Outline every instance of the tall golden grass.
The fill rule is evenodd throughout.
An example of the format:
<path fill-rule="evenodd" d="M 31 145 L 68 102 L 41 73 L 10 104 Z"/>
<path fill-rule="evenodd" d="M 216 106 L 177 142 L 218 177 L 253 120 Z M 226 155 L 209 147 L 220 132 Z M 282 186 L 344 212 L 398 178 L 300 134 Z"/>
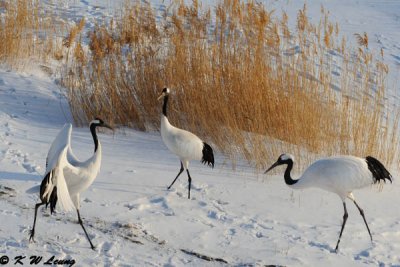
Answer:
<path fill-rule="evenodd" d="M 321 20 L 317 25 L 308 21 L 306 4 L 298 13 L 296 29 L 290 29 L 288 25 L 288 15 L 284 13 L 281 17 L 254 1 L 226 0 L 220 2 L 211 10 L 202 9 L 200 1 L 194 0 L 188 6 L 182 1 L 176 1 L 160 15 L 149 5 L 140 1 L 124 5 L 120 14 L 111 21 L 97 26 L 89 34 L 89 50 L 84 50 L 83 35 L 78 32 L 71 33 L 67 43 L 71 51 L 67 66 L 63 73 L 62 82 L 67 87 L 72 112 L 77 124 L 86 123 L 91 117 L 99 115 L 116 124 L 129 126 L 142 130 L 158 129 L 161 104 L 155 100 L 164 86 L 172 88 L 170 120 L 175 125 L 192 131 L 212 143 L 233 160 L 244 157 L 259 168 L 271 162 L 283 151 L 298 155 L 301 163 L 308 163 L 314 156 L 335 154 L 374 155 L 389 164 L 397 159 L 399 113 L 397 109 L 389 109 L 386 97 L 386 79 L 388 67 L 369 51 L 367 34 L 357 35 L 360 46 L 358 50 L 347 47 L 345 39 L 340 39 L 339 25 L 330 22 L 328 12 L 321 7 Z"/>
<path fill-rule="evenodd" d="M 0 18 L 0 63 L 16 68 L 23 68 L 32 59 L 43 63 L 51 59 L 62 59 L 62 44 L 57 38 L 57 36 L 62 36 L 62 32 L 66 30 L 54 14 L 48 9 L 43 8 L 42 3 L 38 0 L 0 0 L 0 13 L 2 14 Z"/>

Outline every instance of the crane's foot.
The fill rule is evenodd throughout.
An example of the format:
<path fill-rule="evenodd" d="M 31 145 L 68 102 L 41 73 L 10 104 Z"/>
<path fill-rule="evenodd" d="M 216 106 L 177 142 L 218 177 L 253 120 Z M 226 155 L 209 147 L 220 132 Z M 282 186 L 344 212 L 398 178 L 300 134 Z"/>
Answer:
<path fill-rule="evenodd" d="M 30 233 L 29 242 L 31 242 L 35 243 L 34 236 L 35 233 L 34 230 L 31 230 Z"/>

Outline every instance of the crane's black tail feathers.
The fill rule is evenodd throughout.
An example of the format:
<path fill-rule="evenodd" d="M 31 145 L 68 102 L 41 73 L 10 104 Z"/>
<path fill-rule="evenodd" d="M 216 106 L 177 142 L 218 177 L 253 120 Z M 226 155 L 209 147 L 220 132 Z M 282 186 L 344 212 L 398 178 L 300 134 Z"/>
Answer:
<path fill-rule="evenodd" d="M 206 144 L 208 143 L 203 142 L 203 148 L 202 152 L 203 156 L 201 160 L 201 164 L 202 163 L 211 167 L 214 168 L 214 157 L 213 150 L 210 145 Z"/>
<path fill-rule="evenodd" d="M 58 198 L 57 195 L 57 188 L 56 186 L 52 186 L 52 178 L 54 174 L 53 171 L 49 171 L 51 172 L 47 173 L 42 181 L 40 188 L 40 198 L 43 203 L 45 203 L 46 207 L 46 209 L 50 203 L 50 208 L 51 214 L 54 212 Z M 51 191 L 44 195 L 46 191 L 47 187 L 52 187 L 53 187 Z M 49 198 L 47 194 L 51 194 Z"/>
<path fill-rule="evenodd" d="M 58 199 L 57 194 L 57 187 L 55 186 L 52 192 L 49 200 L 50 205 L 50 209 L 52 215 L 55 210 L 56 204 Z"/>
<path fill-rule="evenodd" d="M 375 158 L 370 156 L 367 156 L 366 159 L 367 165 L 373 176 L 374 181 L 372 182 L 377 183 L 378 183 L 381 181 L 387 182 L 386 181 L 385 179 L 388 179 L 392 184 L 392 176 L 382 163 Z"/>

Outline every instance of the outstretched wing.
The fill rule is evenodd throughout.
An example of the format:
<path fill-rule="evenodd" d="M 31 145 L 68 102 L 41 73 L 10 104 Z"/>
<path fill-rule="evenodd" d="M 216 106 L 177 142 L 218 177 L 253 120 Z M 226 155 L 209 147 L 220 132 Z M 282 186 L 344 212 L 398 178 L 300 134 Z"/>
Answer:
<path fill-rule="evenodd" d="M 72 130 L 72 126 L 70 123 L 66 123 L 60 131 L 52 143 L 52 144 L 48 152 L 46 160 L 46 173 L 50 172 L 55 166 L 60 156 L 60 155 L 65 147 L 69 148 L 70 147 L 70 143 Z"/>
<path fill-rule="evenodd" d="M 53 142 L 49 150 L 46 161 L 46 174 L 42 182 L 40 192 L 40 198 L 46 205 L 50 204 L 51 213 L 53 212 L 58 201 L 60 205 L 65 211 L 73 210 L 74 206 L 70 196 L 64 174 L 64 168 L 74 168 L 68 161 L 68 152 L 70 149 L 70 138 L 72 130 L 72 124 L 65 124 L 63 128 L 59 133 Z"/>
<path fill-rule="evenodd" d="M 67 154 L 67 159 L 70 164 L 74 166 L 78 165 L 80 163 L 79 161 L 73 153 L 71 147 L 71 142 L 72 126 L 70 123 L 66 123 L 60 131 L 53 142 L 48 152 L 48 154 L 46 160 L 46 171 L 49 172 L 52 168 L 51 169 L 52 162 L 50 161 L 54 161 L 59 156 L 60 152 L 64 147 L 68 147 Z"/>

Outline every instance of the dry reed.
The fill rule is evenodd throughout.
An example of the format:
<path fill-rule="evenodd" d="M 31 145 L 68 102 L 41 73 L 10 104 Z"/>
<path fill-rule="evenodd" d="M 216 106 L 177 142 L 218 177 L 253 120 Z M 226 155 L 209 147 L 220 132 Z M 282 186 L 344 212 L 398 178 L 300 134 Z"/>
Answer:
<path fill-rule="evenodd" d="M 211 142 L 233 160 L 244 157 L 260 168 L 273 161 L 282 151 L 298 155 L 301 163 L 307 163 L 316 156 L 334 154 L 375 155 L 387 163 L 397 160 L 399 111 L 389 110 L 385 94 L 387 66 L 374 57 L 368 49 L 368 38 L 366 34 L 357 36 L 360 46 L 358 53 L 346 47 L 346 40 L 339 40 L 339 25 L 329 22 L 328 13 L 321 7 L 322 16 L 321 23 L 314 25 L 308 21 L 306 4 L 298 13 L 296 29 L 289 31 L 287 13 L 280 18 L 260 4 L 252 1 L 228 0 L 221 1 L 213 10 L 203 10 L 199 2 L 195 0 L 189 6 L 178 0 L 158 16 L 149 4 L 138 1 L 131 5 L 126 4 L 120 14 L 107 24 L 99 25 L 89 33 L 89 51 L 85 52 L 80 38 L 75 38 L 76 45 L 70 46 L 74 51 L 63 77 L 63 83 L 69 90 L 71 109 L 77 124 L 85 123 L 95 115 L 100 115 L 109 121 L 143 130 L 156 129 L 159 124 L 160 104 L 155 101 L 164 85 L 172 88 L 170 119 L 173 124 L 192 131 Z"/>
<path fill-rule="evenodd" d="M 0 11 L 1 15 L 0 20 L 0 63 L 5 64 L 13 68 L 24 68 L 26 64 L 30 64 L 30 60 L 34 60 L 40 64 L 47 62 L 50 59 L 62 59 L 61 43 L 57 40 L 57 36 L 61 36 L 64 29 L 57 17 L 48 9 L 44 8 L 42 4 L 39 0 L 2 0 L 0 3 Z"/>

